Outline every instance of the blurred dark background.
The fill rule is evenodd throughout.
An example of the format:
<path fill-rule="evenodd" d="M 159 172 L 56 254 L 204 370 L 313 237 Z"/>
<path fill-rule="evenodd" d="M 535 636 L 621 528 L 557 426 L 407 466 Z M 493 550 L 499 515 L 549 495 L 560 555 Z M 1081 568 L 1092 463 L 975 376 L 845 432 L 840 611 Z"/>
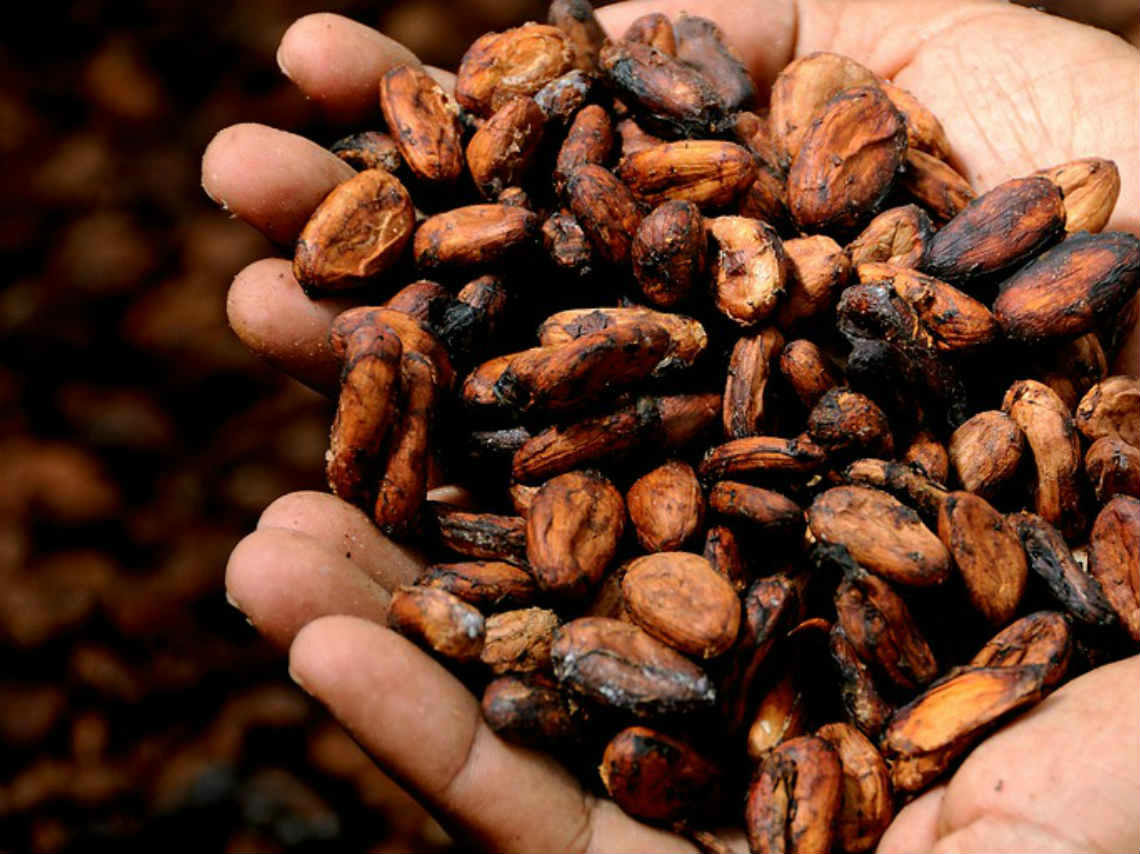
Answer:
<path fill-rule="evenodd" d="M 242 0 L 236 4 L 182 0 L 80 0 L 24 7 L 25 24 L 0 44 L 0 270 L 0 741 L 0 850 L 67 851 L 105 844 L 226 851 L 304 850 L 439 851 L 453 847 L 443 830 L 371 764 L 341 730 L 285 678 L 284 663 L 224 601 L 223 578 L 226 555 L 271 500 L 289 490 L 322 487 L 321 467 L 331 409 L 327 402 L 262 365 L 244 351 L 225 324 L 225 291 L 234 273 L 272 248 L 254 230 L 225 218 L 199 189 L 199 156 L 214 133 L 235 121 L 257 121 L 292 130 L 327 144 L 338 136 L 279 73 L 273 54 L 290 21 L 311 11 L 337 11 L 387 31 L 432 64 L 452 67 L 476 35 L 545 15 L 542 0 L 367 0 Z"/>
<path fill-rule="evenodd" d="M 0 850 L 67 851 L 103 844 L 224 851 L 298 850 L 333 843 L 338 850 L 435 851 L 451 847 L 445 832 L 368 761 L 340 729 L 287 680 L 284 663 L 224 600 L 223 577 L 227 554 L 273 497 L 290 490 L 320 487 L 331 405 L 248 355 L 225 325 L 225 292 L 235 272 L 273 249 L 257 233 L 215 209 L 199 188 L 200 155 L 215 131 L 238 121 L 261 121 L 330 143 L 338 136 L 279 73 L 273 54 L 290 21 L 311 11 L 338 11 L 397 36 L 428 62 L 452 67 L 477 35 L 546 14 L 542 0 L 432 0 L 345 2 L 322 0 L 244 0 L 235 4 L 184 0 L 79 0 L 30 8 L 35 25 L 8 33 L 0 52 L 0 154 L 4 162 L 0 216 L 0 657 Z"/>

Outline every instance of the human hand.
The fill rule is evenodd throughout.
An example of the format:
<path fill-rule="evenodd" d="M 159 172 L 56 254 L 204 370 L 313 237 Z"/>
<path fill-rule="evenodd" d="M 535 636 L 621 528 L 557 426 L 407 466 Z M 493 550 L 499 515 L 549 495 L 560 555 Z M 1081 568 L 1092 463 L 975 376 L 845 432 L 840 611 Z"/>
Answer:
<path fill-rule="evenodd" d="M 413 579 L 421 567 L 415 555 L 385 540 L 359 511 L 326 494 L 284 496 L 265 512 L 257 530 L 232 554 L 227 581 L 231 597 L 262 632 L 290 651 L 291 672 L 305 688 L 328 705 L 380 763 L 426 802 L 454 829 L 487 848 L 543 850 L 693 850 L 685 840 L 635 822 L 608 802 L 594 801 L 553 760 L 500 742 L 481 722 L 478 703 L 445 670 L 405 640 L 381 627 L 389 589 Z M 1140 232 L 1140 144 L 1137 139 L 1137 52 L 1111 35 L 1020 8 L 982 1 L 917 5 L 900 0 L 784 0 L 763 5 L 717 0 L 694 10 L 720 22 L 762 86 L 793 56 L 822 49 L 848 54 L 915 93 L 942 120 L 963 172 L 980 188 L 1076 157 L 1094 155 L 1115 159 L 1121 171 L 1122 193 L 1109 228 Z M 210 146 L 203 163 L 204 185 L 211 196 L 281 245 L 289 245 L 320 199 L 353 171 L 325 150 L 298 137 L 251 124 L 224 130 Z M 250 348 L 290 374 L 321 390 L 334 391 L 339 367 L 327 344 L 328 323 L 348 302 L 335 299 L 311 301 L 302 294 L 285 259 L 265 259 L 238 274 L 228 305 L 233 328 Z M 389 66 L 414 59 L 391 40 L 339 17 L 323 15 L 304 18 L 287 33 L 278 58 L 297 85 L 348 127 L 376 116 L 376 81 Z M 962 805 L 972 785 L 955 776 L 940 801 L 931 796 L 902 813 L 886 840 L 933 841 L 935 832 L 955 833 L 966 820 L 979 832 L 990 826 Z M 1064 720 L 1082 732 L 1103 729 L 1101 717 L 1047 716 L 1049 709 L 1085 708 L 1085 702 L 1052 698 L 1037 712 L 988 742 L 975 756 L 998 756 L 979 767 L 1023 760 L 1024 744 L 1037 745 L 1051 720 Z M 650 9 L 675 14 L 690 3 L 638 2 L 609 7 L 599 14 L 612 33 L 621 33 L 630 20 Z M 1104 682 L 1074 682 L 1053 697 L 1099 697 L 1120 683 L 1118 678 Z M 1077 773 L 1058 781 L 1055 796 L 1082 794 Z M 1050 829 L 1031 813 L 1014 811 L 1022 826 Z M 1101 748 L 1135 758 L 1135 740 L 1130 747 L 1100 741 Z M 975 835 L 968 844 L 991 848 L 1003 844 Z M 995 801 L 979 790 L 978 806 Z M 1135 793 L 1135 776 L 1122 790 Z M 1028 730 L 1025 742 L 1010 735 Z"/>

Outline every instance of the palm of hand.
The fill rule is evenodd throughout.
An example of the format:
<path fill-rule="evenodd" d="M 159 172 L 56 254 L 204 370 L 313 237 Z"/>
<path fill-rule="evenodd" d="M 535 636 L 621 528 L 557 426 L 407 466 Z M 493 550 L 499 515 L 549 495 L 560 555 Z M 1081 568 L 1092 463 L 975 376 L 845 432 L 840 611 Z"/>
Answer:
<path fill-rule="evenodd" d="M 226 581 L 233 600 L 270 639 L 290 650 L 290 673 L 331 709 L 374 757 L 457 830 L 486 848 L 544 850 L 693 850 L 688 841 L 629 819 L 609 802 L 597 802 L 551 759 L 501 743 L 482 723 L 477 701 L 440 666 L 382 625 L 389 590 L 414 578 L 422 565 L 414 554 L 386 541 L 359 511 L 326 494 L 288 495 L 273 504 L 231 557 Z M 1137 52 L 1113 36 L 1016 7 L 981 1 L 916 7 L 904 0 L 785 0 L 763 7 L 712 0 L 696 11 L 719 21 L 760 80 L 768 81 L 793 56 L 826 49 L 850 55 L 911 91 L 942 120 L 962 170 L 978 188 L 1084 155 L 1112 157 L 1122 170 L 1122 194 L 1109 228 L 1140 231 L 1140 145 L 1137 138 Z M 1135 848 L 1135 805 L 1102 797 L 1103 779 L 1128 779 L 1137 751 L 1134 721 L 1098 722 L 1098 733 L 1129 732 L 1130 744 L 1098 742 L 1085 717 L 1108 706 L 1134 716 L 1135 704 L 1108 703 L 1124 674 L 1136 683 L 1137 658 L 1077 679 L 977 750 L 949 781 L 904 809 L 884 839 L 884 849 L 972 848 Z M 239 126 L 220 133 L 203 158 L 204 185 L 211 196 L 282 245 L 290 242 L 324 193 L 352 173 L 329 153 L 295 137 L 255 126 Z M 230 322 L 248 346 L 289 373 L 322 390 L 334 389 L 337 365 L 325 342 L 329 321 L 344 305 L 337 300 L 309 301 L 302 295 L 284 260 L 266 259 L 240 273 L 229 295 Z M 410 59 L 405 51 L 377 34 L 330 15 L 301 20 L 287 35 L 279 58 L 298 86 L 349 124 L 374 113 L 376 81 L 385 68 Z M 633 18 L 649 10 L 679 13 L 683 3 L 642 1 L 608 8 L 601 17 L 611 32 L 620 33 Z M 1086 803 L 1079 827 L 1100 828 L 1096 836 L 1067 833 L 1061 817 L 1074 802 Z M 1090 757 L 1104 765 L 1101 778 L 1063 773 Z"/>

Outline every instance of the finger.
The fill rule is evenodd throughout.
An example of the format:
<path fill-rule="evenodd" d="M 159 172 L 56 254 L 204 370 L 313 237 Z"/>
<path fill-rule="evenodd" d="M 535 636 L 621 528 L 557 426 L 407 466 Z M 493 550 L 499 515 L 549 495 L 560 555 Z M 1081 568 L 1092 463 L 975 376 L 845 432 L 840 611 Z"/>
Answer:
<path fill-rule="evenodd" d="M 450 673 L 407 640 L 377 625 L 357 619 L 337 617 L 314 621 L 299 633 L 290 650 L 290 674 L 308 692 L 325 704 L 386 771 L 401 781 L 453 829 L 488 850 L 573 851 L 692 851 L 682 839 L 647 827 L 621 814 L 611 802 L 594 802 L 553 758 L 501 742 L 482 721 L 479 703 Z"/>
<path fill-rule="evenodd" d="M 401 585 L 412 583 L 424 568 L 424 560 L 415 551 L 400 546 L 384 536 L 361 510 L 330 494 L 310 491 L 292 493 L 278 498 L 262 514 L 258 523 L 258 530 L 279 529 L 294 531 L 308 536 L 319 543 L 329 552 L 340 554 L 353 563 L 385 590 L 392 590 Z"/>
<path fill-rule="evenodd" d="M 930 789 L 904 807 L 894 818 L 880 840 L 876 851 L 880 854 L 907 854 L 907 852 L 926 851 L 930 850 L 937 836 L 937 826 L 946 788 L 943 784 Z"/>
<path fill-rule="evenodd" d="M 231 554 L 226 570 L 227 595 L 261 633 L 278 646 L 286 649 L 302 626 L 320 617 L 337 614 L 351 615 L 378 623 L 384 623 L 389 598 L 388 593 L 365 574 L 354 562 L 327 548 L 318 540 L 299 532 L 281 529 L 256 530 L 243 539 Z"/>
<path fill-rule="evenodd" d="M 983 851 L 989 854 L 1017 854 L 1028 851 L 1063 854 L 1074 851 L 1093 850 L 1059 836 L 1035 823 L 1001 815 L 990 815 L 981 818 L 965 827 L 937 840 L 925 849 L 936 854 L 958 854 L 962 852 Z"/>
<path fill-rule="evenodd" d="M 1018 6 L 996 5 L 985 15 L 963 20 L 915 52 L 894 80 L 914 93 L 939 118 L 967 177 L 980 192 L 1004 181 L 1080 157 L 1097 156 L 1114 160 L 1120 171 L 1122 190 L 1107 229 L 1140 233 L 1140 128 L 1135 120 L 1140 108 L 1140 90 L 1134 85 L 1140 66 L 1136 50 L 1111 34 Z M 1054 46 L 1047 71 L 1031 61 L 1042 43 Z"/>
<path fill-rule="evenodd" d="M 433 66 L 424 66 L 424 70 L 447 92 L 453 94 L 456 82 L 456 75 L 449 71 Z"/>
<path fill-rule="evenodd" d="M 208 145 L 202 160 L 202 184 L 207 195 L 218 204 L 257 229 L 279 246 L 290 246 L 315 208 L 336 185 L 352 177 L 356 172 L 338 157 L 304 137 L 252 123 L 245 123 L 229 127 L 219 132 Z"/>
<path fill-rule="evenodd" d="M 235 277 L 227 296 L 227 314 L 232 329 L 246 347 L 278 369 L 331 398 L 336 396 L 341 365 L 328 340 L 330 325 L 337 314 L 354 304 L 349 300 L 339 298 L 309 299 L 294 278 L 290 262 L 283 259 L 263 259 L 248 266 Z"/>
<path fill-rule="evenodd" d="M 391 68 L 402 64 L 421 65 L 415 55 L 401 44 L 373 29 L 343 16 L 330 13 L 317 13 L 305 16 L 293 23 L 283 36 L 277 54 L 279 68 L 307 96 L 319 104 L 335 123 L 347 125 L 379 122 L 378 85 L 381 76 Z"/>

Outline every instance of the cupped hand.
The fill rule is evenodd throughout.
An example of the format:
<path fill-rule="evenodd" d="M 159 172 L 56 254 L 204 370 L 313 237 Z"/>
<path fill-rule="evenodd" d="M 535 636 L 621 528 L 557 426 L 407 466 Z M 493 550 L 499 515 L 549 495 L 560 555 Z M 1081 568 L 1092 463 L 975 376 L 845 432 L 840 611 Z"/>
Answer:
<path fill-rule="evenodd" d="M 447 671 L 413 645 L 383 627 L 389 589 L 412 580 L 423 567 L 418 555 L 385 539 L 361 512 L 328 494 L 300 493 L 282 497 L 264 512 L 257 529 L 235 549 L 226 572 L 229 596 L 261 632 L 289 652 L 292 676 L 334 713 L 381 765 L 421 798 L 452 830 L 482 847 L 499 850 L 694 851 L 689 841 L 632 820 L 607 801 L 594 799 L 551 758 L 502 743 L 482 722 L 478 702 Z M 1108 228 L 1140 233 L 1139 53 L 1116 36 L 1017 6 L 980 0 L 915 3 L 910 0 L 661 0 L 640 0 L 604 8 L 598 15 L 613 36 L 646 11 L 699 13 L 718 21 L 763 86 L 792 58 L 820 49 L 846 54 L 909 89 L 941 119 L 960 167 L 978 189 L 1080 156 L 1113 158 L 1121 171 L 1122 193 Z M 1093 672 L 1061 688 L 1037 709 L 980 745 L 949 782 L 904 808 L 882 841 L 885 850 L 1137 850 L 1140 819 L 1136 808 L 1140 658 Z M 353 170 L 326 150 L 299 136 L 248 123 L 219 132 L 203 158 L 203 186 L 213 200 L 287 248 L 320 200 Z M 334 394 L 339 366 L 326 341 L 330 320 L 350 303 L 340 298 L 309 300 L 294 280 L 288 260 L 268 257 L 238 274 L 227 298 L 231 325 L 247 347 L 279 368 L 318 390 Z M 369 127 L 377 120 L 377 82 L 388 67 L 417 60 L 406 49 L 375 31 L 338 16 L 322 14 L 302 18 L 286 33 L 277 56 L 283 72 L 348 130 Z M 1136 333 L 1123 362 L 1136 368 Z M 739 833 L 725 839 L 733 848 L 745 846 Z M 446 86 L 448 73 L 429 68 Z"/>

